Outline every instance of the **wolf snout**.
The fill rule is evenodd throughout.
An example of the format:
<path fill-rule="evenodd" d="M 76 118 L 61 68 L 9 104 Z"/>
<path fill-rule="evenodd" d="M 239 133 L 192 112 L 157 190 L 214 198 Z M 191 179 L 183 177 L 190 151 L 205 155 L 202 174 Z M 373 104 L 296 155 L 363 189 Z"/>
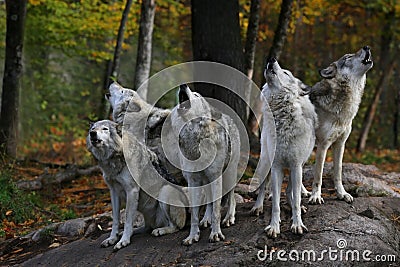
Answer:
<path fill-rule="evenodd" d="M 90 131 L 89 134 L 91 143 L 94 144 L 96 144 L 100 142 L 100 141 L 97 137 L 97 132 L 95 131 Z"/>
<path fill-rule="evenodd" d="M 363 64 L 365 65 L 370 64 L 372 63 L 371 56 L 370 47 L 368 46 L 364 46 L 363 49 L 365 51 L 365 55 L 363 60 L 362 61 Z"/>
<path fill-rule="evenodd" d="M 179 109 L 189 109 L 191 106 L 190 99 L 188 93 L 188 86 L 185 84 L 181 85 L 180 84 L 179 94 L 178 92 L 179 104 Z"/>

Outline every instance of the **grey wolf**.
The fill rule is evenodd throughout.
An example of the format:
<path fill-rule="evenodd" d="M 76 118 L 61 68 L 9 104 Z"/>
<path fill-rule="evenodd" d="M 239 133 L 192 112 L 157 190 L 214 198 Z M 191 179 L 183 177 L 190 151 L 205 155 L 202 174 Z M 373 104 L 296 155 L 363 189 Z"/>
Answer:
<path fill-rule="evenodd" d="M 345 191 L 342 182 L 342 163 L 345 143 L 351 132 L 353 119 L 357 113 L 364 89 L 366 81 L 366 74 L 368 70 L 372 68 L 373 64 L 369 47 L 365 46 L 357 52 L 353 54 L 347 54 L 331 64 L 319 72 L 323 79 L 311 88 L 310 97 L 319 118 L 319 125 L 316 129 L 316 146 L 317 144 L 315 170 L 311 196 L 309 200 L 310 204 L 320 204 L 324 203 L 321 193 L 322 177 L 322 173 L 325 159 L 328 148 L 332 146 L 334 167 L 333 176 L 337 197 L 339 199 L 344 200 L 349 203 L 353 202 L 353 197 Z"/>
<path fill-rule="evenodd" d="M 234 187 L 238 181 L 237 174 L 237 170 L 240 153 L 240 142 L 238 130 L 230 117 L 220 112 L 198 93 L 192 92 L 187 85 L 181 85 L 178 95 L 179 99 L 179 104 L 173 111 L 171 115 L 171 121 L 174 132 L 178 135 L 181 152 L 179 156 L 183 174 L 188 183 L 189 195 L 189 200 L 192 208 L 191 215 L 191 226 L 189 236 L 183 240 L 183 245 L 190 245 L 198 241 L 200 237 L 199 220 L 199 204 L 203 196 L 210 200 L 207 206 L 206 217 L 211 215 L 211 232 L 209 238 L 209 242 L 216 242 L 225 239 L 220 227 L 221 215 L 221 199 L 223 194 L 224 188 L 227 188 L 227 194 L 229 205 L 227 213 L 222 223 L 228 226 L 235 223 L 235 210 L 236 204 L 234 196 Z M 202 187 L 210 186 L 206 190 L 202 190 Z"/>
<path fill-rule="evenodd" d="M 114 122 L 123 123 L 126 116 L 124 127 L 129 128 L 128 131 L 153 151 L 155 152 L 161 163 L 174 177 L 177 184 L 182 185 L 186 185 L 186 181 L 184 177 L 181 169 L 176 167 L 179 160 L 178 149 L 170 145 L 176 142 L 176 137 L 172 133 L 171 117 L 170 119 L 171 110 L 158 108 L 151 105 L 142 99 L 134 90 L 123 87 L 115 82 L 109 86 L 109 92 L 105 97 L 109 101 L 113 111 L 112 115 Z M 206 211 L 204 216 L 199 225 L 206 227 L 211 224 L 212 205 L 207 205 Z M 226 220 L 224 224 L 227 226 L 234 223 L 234 215 L 232 219 Z M 161 134 L 163 129 L 167 134 L 163 136 L 164 140 L 164 146 L 161 141 Z M 229 210 L 235 210 L 235 206 L 230 206 Z M 168 153 L 168 159 L 166 155 Z"/>
<path fill-rule="evenodd" d="M 261 93 L 260 97 L 263 104 L 263 122 L 261 140 L 261 153 L 259 161 L 260 163 L 260 169 L 254 174 L 254 178 L 260 179 L 265 178 L 259 187 L 259 191 L 256 202 L 250 212 L 258 216 L 258 215 L 263 212 L 263 204 L 267 190 L 269 193 L 269 199 L 272 199 L 271 176 L 271 172 L 267 172 L 267 167 L 271 166 L 272 155 L 268 155 L 275 149 L 271 145 L 268 148 L 268 138 L 276 140 L 276 134 L 272 136 L 270 124 L 277 122 L 269 121 L 273 118 L 267 115 L 271 113 L 265 97 L 266 90 Z M 290 84 L 297 91 L 299 96 L 297 102 L 301 104 L 300 106 L 305 118 L 314 118 L 315 114 L 314 108 L 311 108 L 309 98 L 305 95 L 309 94 L 309 87 L 299 79 L 293 76 L 293 74 L 288 70 L 281 70 L 288 79 L 287 84 Z M 301 195 L 308 198 L 311 194 L 304 186 L 301 182 Z M 267 66 L 272 67 L 275 63 L 267 61 Z M 264 76 L 267 76 L 267 67 L 264 71 Z M 302 211 L 306 208 L 302 206 Z M 269 70 L 270 73 L 273 70 Z"/>
<path fill-rule="evenodd" d="M 266 83 L 263 88 L 262 93 L 268 104 L 275 121 L 276 137 L 276 149 L 271 169 L 272 189 L 272 217 L 270 223 L 265 229 L 268 236 L 275 237 L 280 233 L 280 196 L 282 183 L 284 175 L 284 169 L 290 169 L 289 183 L 286 192 L 286 196 L 292 210 L 292 221 L 291 232 L 301 234 L 307 230 L 302 221 L 301 212 L 302 167 L 308 159 L 312 152 L 315 144 L 315 131 L 318 121 L 314 108 L 305 92 L 300 85 L 300 81 L 292 75 L 290 71 L 282 69 L 273 57 L 267 63 L 264 73 Z M 262 137 L 262 141 L 268 140 L 270 134 L 270 129 L 264 129 L 268 126 L 263 126 Z"/>
<path fill-rule="evenodd" d="M 128 136 L 130 145 L 124 146 L 129 148 L 130 155 L 129 160 L 133 160 L 130 166 L 135 166 L 134 172 L 130 172 L 123 154 L 123 142 L 119 125 L 117 123 L 107 120 L 102 120 L 91 125 L 86 141 L 88 149 L 98 161 L 98 163 L 103 172 L 103 177 L 110 190 L 113 220 L 111 233 L 109 237 L 101 243 L 101 247 L 107 247 L 115 244 L 114 250 L 120 249 L 130 244 L 130 238 L 135 233 L 151 229 L 153 235 L 157 236 L 166 234 L 173 233 L 184 227 L 186 219 L 186 211 L 184 207 L 187 203 L 184 198 L 176 200 L 184 195 L 177 191 L 177 189 L 165 183 L 159 183 L 160 179 L 154 179 L 157 174 L 156 169 L 161 169 L 154 153 L 147 148 L 132 135 Z M 118 242 L 118 233 L 120 209 L 120 201 L 125 199 L 126 205 L 125 215 L 126 219 L 121 239 Z M 144 181 L 148 183 L 154 182 L 154 191 L 158 192 L 157 199 L 166 200 L 161 202 L 151 197 L 139 187 L 138 182 Z M 133 221 L 137 214 L 137 210 L 143 214 L 145 225 L 141 228 L 134 232 L 133 225 Z M 175 198 L 176 203 L 181 202 L 179 206 L 173 206 L 166 204 L 171 198 Z M 154 169 L 149 164 L 158 167 Z"/>

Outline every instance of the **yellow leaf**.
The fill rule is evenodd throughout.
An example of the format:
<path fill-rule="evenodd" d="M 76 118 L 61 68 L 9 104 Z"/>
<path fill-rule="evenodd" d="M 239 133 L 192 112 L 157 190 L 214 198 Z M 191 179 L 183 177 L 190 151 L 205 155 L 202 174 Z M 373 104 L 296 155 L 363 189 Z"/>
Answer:
<path fill-rule="evenodd" d="M 7 212 L 6 210 L 6 216 L 10 216 L 13 212 L 12 210 L 8 210 Z"/>

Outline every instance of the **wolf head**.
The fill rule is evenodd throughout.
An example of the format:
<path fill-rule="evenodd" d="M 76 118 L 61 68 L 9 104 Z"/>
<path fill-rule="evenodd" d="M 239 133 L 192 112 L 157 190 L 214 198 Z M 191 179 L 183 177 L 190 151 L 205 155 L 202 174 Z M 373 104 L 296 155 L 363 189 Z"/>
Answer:
<path fill-rule="evenodd" d="M 123 123 L 124 116 L 127 111 L 134 112 L 139 112 L 142 110 L 142 106 L 147 103 L 143 100 L 141 98 L 134 90 L 125 88 L 119 85 L 119 84 L 115 82 L 110 85 L 109 89 L 109 93 L 105 95 L 106 99 L 109 101 L 111 106 L 113 110 L 113 120 L 118 123 Z"/>
<path fill-rule="evenodd" d="M 105 160 L 110 158 L 113 154 L 118 153 L 122 153 L 123 148 L 122 143 L 121 131 L 120 127 L 117 123 L 107 120 L 103 120 L 90 124 L 90 128 L 86 140 L 87 149 L 93 154 L 96 159 L 101 160 Z"/>
<path fill-rule="evenodd" d="M 270 58 L 267 62 L 265 67 L 264 74 L 266 81 L 266 85 L 264 85 L 264 89 L 265 89 L 264 93 L 271 94 L 279 94 L 283 93 L 287 95 L 289 94 L 295 96 L 308 94 L 309 90 L 307 89 L 310 88 L 300 80 L 293 76 L 293 74 L 288 70 L 282 69 L 279 64 L 275 58 Z"/>
<path fill-rule="evenodd" d="M 328 66 L 327 68 L 320 70 L 320 74 L 323 78 L 327 79 L 331 79 L 335 78 L 339 80 L 345 80 L 361 79 L 365 75 L 368 70 L 372 68 L 373 62 L 371 59 L 371 54 L 370 47 L 365 46 L 357 52 L 353 54 L 346 54 L 339 59 Z"/>
<path fill-rule="evenodd" d="M 219 112 L 207 102 L 205 98 L 202 97 L 199 93 L 191 91 L 188 85 L 184 84 L 180 86 L 178 93 L 179 103 L 177 107 L 177 111 L 178 115 L 187 119 L 188 120 L 195 118 L 202 117 L 217 119 L 221 118 L 222 114 Z"/>
<path fill-rule="evenodd" d="M 164 121 L 171 111 L 166 109 L 162 109 L 152 106 L 140 97 L 134 90 L 125 88 L 115 82 L 109 86 L 109 94 L 106 94 L 106 98 L 110 103 L 113 110 L 113 120 L 121 125 L 124 121 L 125 115 L 128 114 L 126 123 L 128 121 L 127 129 L 129 128 L 131 132 L 135 133 L 138 138 L 143 141 L 141 137 L 144 129 L 149 129 L 151 130 L 159 126 Z"/>

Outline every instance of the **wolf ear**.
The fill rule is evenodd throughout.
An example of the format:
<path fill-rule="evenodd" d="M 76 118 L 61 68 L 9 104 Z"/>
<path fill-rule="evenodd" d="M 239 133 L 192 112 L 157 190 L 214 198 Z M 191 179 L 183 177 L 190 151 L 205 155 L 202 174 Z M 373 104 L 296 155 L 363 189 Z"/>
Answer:
<path fill-rule="evenodd" d="M 319 71 L 319 73 L 323 78 L 327 79 L 331 79 L 335 77 L 337 72 L 337 68 L 336 64 L 332 64 L 326 68 Z"/>
<path fill-rule="evenodd" d="M 138 103 L 128 100 L 130 101 L 126 101 L 126 105 L 127 107 L 126 111 L 129 112 L 140 112 L 142 108 L 141 107 Z"/>
<path fill-rule="evenodd" d="M 300 92 L 300 96 L 305 96 L 310 94 L 312 89 L 312 87 L 308 86 L 304 88 L 301 88 Z"/>

